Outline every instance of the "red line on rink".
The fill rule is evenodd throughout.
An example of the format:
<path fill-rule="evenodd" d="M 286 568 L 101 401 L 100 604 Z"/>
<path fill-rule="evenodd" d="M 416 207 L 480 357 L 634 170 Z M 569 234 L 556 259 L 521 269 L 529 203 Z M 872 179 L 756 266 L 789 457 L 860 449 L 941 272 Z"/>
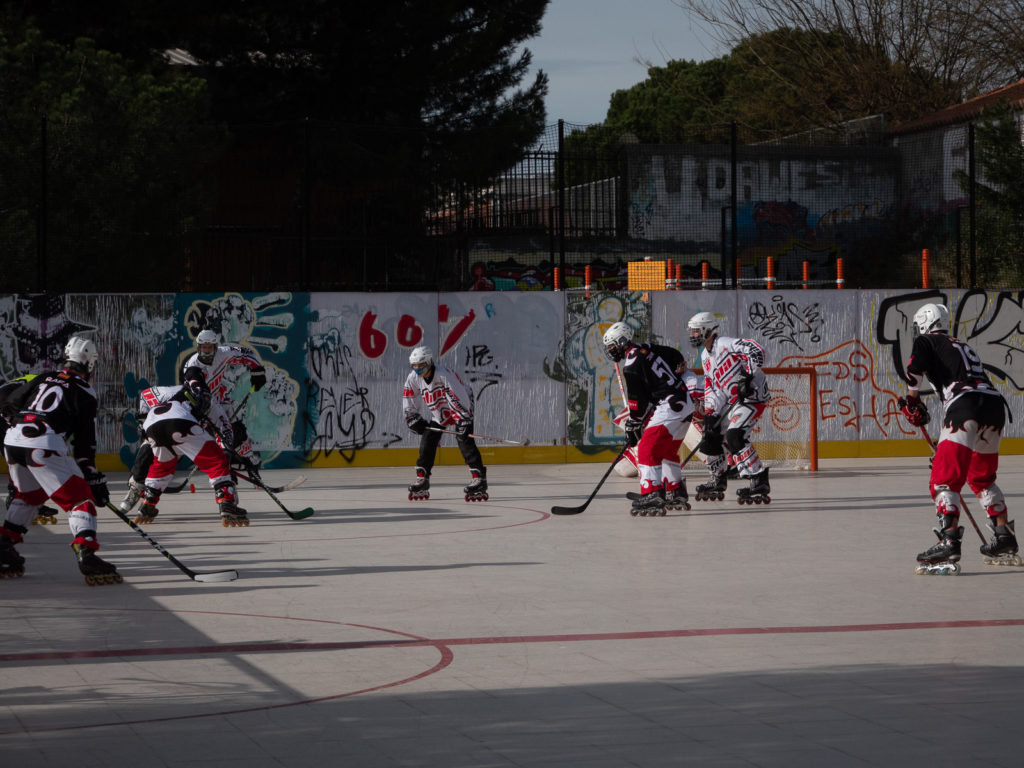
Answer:
<path fill-rule="evenodd" d="M 621 632 L 429 639 L 409 636 L 401 639 L 334 642 L 252 643 L 156 648 L 133 648 L 98 650 L 33 652 L 0 654 L 0 662 L 149 657 L 214 654 L 253 654 L 279 652 L 320 651 L 429 646 L 440 647 L 509 644 L 591 642 L 614 640 L 638 640 L 716 636 L 872 632 L 1024 626 L 1024 619 L 995 619 L 989 620 L 938 621 L 814 626 L 710 628 Z"/>

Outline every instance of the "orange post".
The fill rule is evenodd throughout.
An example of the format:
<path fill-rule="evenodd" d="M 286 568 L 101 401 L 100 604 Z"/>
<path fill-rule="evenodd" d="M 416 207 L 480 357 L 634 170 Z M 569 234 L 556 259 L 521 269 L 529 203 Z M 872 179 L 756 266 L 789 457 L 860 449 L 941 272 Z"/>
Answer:
<path fill-rule="evenodd" d="M 836 285 L 837 289 L 842 289 L 845 284 L 843 257 L 838 257 L 836 264 Z"/>
<path fill-rule="evenodd" d="M 561 267 L 555 267 L 553 275 L 553 290 L 558 291 L 562 290 Z"/>
<path fill-rule="evenodd" d="M 922 249 L 922 289 L 929 289 L 929 268 L 930 254 L 929 249 Z"/>
<path fill-rule="evenodd" d="M 806 290 L 808 287 L 807 283 L 809 279 L 809 262 L 805 260 L 802 265 L 802 273 L 803 283 L 802 288 Z"/>
<path fill-rule="evenodd" d="M 707 289 L 710 276 L 710 269 L 709 264 L 706 260 L 701 262 L 701 271 L 702 289 Z"/>
<path fill-rule="evenodd" d="M 666 284 L 665 286 L 666 290 L 675 290 L 676 286 L 674 280 L 675 276 L 674 259 L 667 259 L 666 264 Z"/>
<path fill-rule="evenodd" d="M 738 286 L 742 287 L 741 282 L 742 271 L 741 268 L 741 261 L 737 258 L 735 269 L 736 282 Z"/>
<path fill-rule="evenodd" d="M 675 284 L 677 290 L 683 290 L 683 267 L 681 264 L 677 264 L 675 268 Z"/>
<path fill-rule="evenodd" d="M 770 290 L 774 289 L 775 280 L 774 259 L 771 255 L 766 258 L 766 267 L 767 277 L 766 284 L 768 289 Z"/>
<path fill-rule="evenodd" d="M 593 290 L 592 277 L 592 265 L 586 265 L 585 270 L 585 285 L 586 297 L 590 298 L 591 293 L 589 293 Z"/>

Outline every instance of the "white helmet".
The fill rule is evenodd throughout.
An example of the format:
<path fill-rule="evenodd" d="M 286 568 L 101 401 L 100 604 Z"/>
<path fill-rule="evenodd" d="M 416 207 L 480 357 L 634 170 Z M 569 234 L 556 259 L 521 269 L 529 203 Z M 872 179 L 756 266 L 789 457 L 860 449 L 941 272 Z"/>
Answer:
<path fill-rule="evenodd" d="M 914 316 L 913 321 L 919 334 L 925 334 L 934 331 L 949 331 L 949 321 L 950 313 L 946 306 L 939 304 L 930 303 L 924 305 L 918 309 Z"/>
<path fill-rule="evenodd" d="M 92 373 L 98 358 L 98 354 L 95 344 L 90 340 L 73 335 L 68 341 L 64 349 L 64 358 L 66 366 L 81 373 L 88 375 Z"/>
<path fill-rule="evenodd" d="M 612 324 L 605 333 L 603 337 L 603 342 L 607 356 L 614 362 L 618 362 L 623 359 L 628 350 L 632 344 L 633 332 L 629 325 L 621 321 Z"/>
<path fill-rule="evenodd" d="M 411 351 L 409 359 L 409 363 L 416 372 L 422 376 L 428 370 L 433 367 L 433 359 L 432 350 L 426 346 L 418 346 Z"/>
<path fill-rule="evenodd" d="M 213 330 L 205 329 L 199 332 L 196 337 L 196 341 L 199 361 L 206 365 L 212 364 L 216 353 L 219 340 L 218 336 Z M 204 350 L 205 345 L 208 349 Z"/>
<path fill-rule="evenodd" d="M 703 345 L 708 338 L 717 335 L 717 331 L 721 321 L 712 313 L 708 311 L 701 311 L 692 316 L 687 324 L 689 331 L 690 342 L 693 347 L 699 347 Z"/>

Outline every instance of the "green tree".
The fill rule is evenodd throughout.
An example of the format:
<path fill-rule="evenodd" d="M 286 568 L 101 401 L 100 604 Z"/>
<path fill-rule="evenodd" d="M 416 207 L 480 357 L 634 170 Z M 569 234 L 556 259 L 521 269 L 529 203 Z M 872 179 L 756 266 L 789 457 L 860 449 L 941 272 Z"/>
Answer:
<path fill-rule="evenodd" d="M 5 290 L 62 292 L 94 287 L 118 292 L 175 287 L 182 276 L 182 257 L 186 248 L 197 247 L 209 201 L 196 181 L 217 146 L 217 135 L 209 127 L 206 83 L 182 70 L 144 71 L 119 55 L 97 48 L 90 39 L 78 38 L 71 46 L 50 41 L 34 26 L 6 25 L 0 35 L 0 213 L 0 239 L 6 252 L 2 282 Z M 45 243 L 45 263 L 37 262 L 39 242 Z"/>
<path fill-rule="evenodd" d="M 978 176 L 975 183 L 976 215 L 976 260 L 978 285 L 1015 285 L 1024 271 L 1024 147 L 1013 109 L 1004 101 L 997 106 L 983 111 L 975 129 L 975 147 Z M 970 179 L 967 173 L 957 170 L 956 177 L 964 196 L 970 193 Z"/>
<path fill-rule="evenodd" d="M 483 188 L 494 175 L 516 165 L 544 129 L 547 76 L 541 71 L 529 82 L 532 55 L 522 44 L 537 34 L 548 0 L 432 0 L 376 0 L 370 3 L 340 3 L 335 0 L 182 0 L 171 5 L 157 0 L 77 2 L 73 0 L 51 0 L 30 6 L 41 29 L 66 45 L 85 28 L 106 47 L 151 68 L 171 50 L 207 82 L 215 119 L 232 126 L 233 144 L 221 167 L 243 170 L 223 177 L 219 223 L 274 232 L 275 242 L 320 242 L 313 278 L 343 284 L 350 276 L 339 272 L 346 262 L 382 264 L 366 250 L 369 242 L 386 258 L 396 255 L 409 263 L 408 274 L 419 272 L 415 249 L 424 232 L 423 213 L 441 199 L 448 205 L 467 188 Z"/>

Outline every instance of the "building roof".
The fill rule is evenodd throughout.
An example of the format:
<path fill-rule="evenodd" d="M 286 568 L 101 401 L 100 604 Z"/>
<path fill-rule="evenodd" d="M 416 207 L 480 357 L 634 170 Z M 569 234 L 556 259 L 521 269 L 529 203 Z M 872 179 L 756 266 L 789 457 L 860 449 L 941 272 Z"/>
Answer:
<path fill-rule="evenodd" d="M 1005 99 L 1013 109 L 1020 111 L 1024 110 L 1024 78 L 1012 84 L 989 92 L 955 105 L 950 106 L 924 117 L 900 125 L 890 130 L 889 135 L 902 135 L 919 132 L 943 126 L 969 122 L 977 117 L 983 109 L 992 107 Z"/>

